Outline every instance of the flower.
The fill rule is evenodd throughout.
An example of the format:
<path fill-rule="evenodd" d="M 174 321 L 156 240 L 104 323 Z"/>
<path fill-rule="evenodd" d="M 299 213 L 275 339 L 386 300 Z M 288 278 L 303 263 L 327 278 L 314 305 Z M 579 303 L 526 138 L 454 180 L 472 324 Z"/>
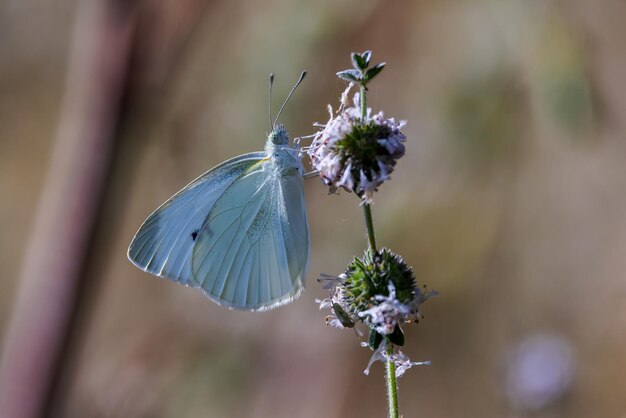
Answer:
<path fill-rule="evenodd" d="M 425 365 L 431 365 L 431 361 L 416 362 L 412 362 L 407 355 L 400 350 L 392 347 L 392 354 L 387 354 L 388 347 L 386 342 L 383 342 L 373 353 L 363 374 L 369 375 L 371 366 L 377 361 L 385 362 L 389 359 L 395 364 L 395 372 L 396 378 L 400 377 L 409 369 L 414 366 Z M 368 346 L 368 343 L 362 343 L 362 346 Z"/>
<path fill-rule="evenodd" d="M 344 279 L 343 277 L 337 277 L 325 274 L 321 274 L 318 282 L 323 283 L 323 287 L 329 291 L 330 295 L 328 298 L 322 300 L 316 299 L 316 301 L 319 305 L 319 309 L 330 309 L 332 314 L 326 317 L 326 321 L 327 325 L 337 328 L 352 328 L 355 324 L 355 320 L 346 311 L 346 307 L 344 303 L 343 291 L 341 285 Z"/>
<path fill-rule="evenodd" d="M 386 344 L 400 346 L 404 345 L 403 325 L 413 322 L 418 322 L 421 317 L 421 305 L 438 292 L 425 290 L 417 286 L 413 271 L 400 256 L 383 247 L 380 251 L 367 250 L 362 258 L 354 258 L 343 274 L 336 276 L 323 274 L 318 280 L 329 293 L 329 298 L 317 301 L 321 309 L 330 309 L 331 314 L 325 318 L 328 325 L 337 328 L 354 328 L 360 322 L 369 328 L 368 342 L 361 343 L 375 351 L 366 372 L 373 362 L 380 359 L 386 360 Z M 399 350 L 390 357 L 397 365 L 400 375 L 414 364 Z"/>
<path fill-rule="evenodd" d="M 414 303 L 405 304 L 396 299 L 396 291 L 392 281 L 388 283 L 389 291 L 388 296 L 382 295 L 376 295 L 375 298 L 379 303 L 366 310 L 359 312 L 358 317 L 363 319 L 365 323 L 381 335 L 386 336 L 392 334 L 398 324 L 409 321 L 409 318 L 414 319 L 419 315 L 419 305 L 414 305 Z"/>
<path fill-rule="evenodd" d="M 361 116 L 360 95 L 356 93 L 353 99 L 353 106 L 349 106 L 348 93 L 355 83 L 351 83 L 341 96 L 339 109 L 334 114 L 329 104 L 330 119 L 326 124 L 316 124 L 320 129 L 315 135 L 312 143 L 307 152 L 314 168 L 333 193 L 340 188 L 356 193 L 366 203 L 372 203 L 374 193 L 382 183 L 390 178 L 398 159 L 404 156 L 406 137 L 401 131 L 406 121 L 396 122 L 395 118 L 385 118 L 382 111 L 372 115 L 372 108 L 367 108 L 365 118 Z"/>
<path fill-rule="evenodd" d="M 413 312 L 404 318 L 408 321 L 416 321 L 419 317 L 419 305 L 436 292 L 423 292 L 417 285 L 412 268 L 398 255 L 386 248 L 374 252 L 368 248 L 362 258 L 355 257 L 343 274 L 342 290 L 344 302 L 349 312 L 362 318 L 372 317 L 364 313 L 376 307 L 372 312 L 379 312 L 392 304 L 391 298 L 395 307 L 402 305 L 402 311 Z"/>

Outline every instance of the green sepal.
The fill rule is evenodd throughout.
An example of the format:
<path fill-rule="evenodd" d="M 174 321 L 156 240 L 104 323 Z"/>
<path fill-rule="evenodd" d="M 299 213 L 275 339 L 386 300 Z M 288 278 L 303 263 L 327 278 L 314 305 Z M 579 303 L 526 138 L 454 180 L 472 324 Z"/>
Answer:
<path fill-rule="evenodd" d="M 397 346 L 403 346 L 405 343 L 405 338 L 403 333 L 398 324 L 394 329 L 393 333 L 388 336 L 389 341 L 393 344 Z"/>
<path fill-rule="evenodd" d="M 376 350 L 379 347 L 383 340 L 383 336 L 373 329 L 370 329 L 368 340 L 368 344 L 372 350 Z"/>
<path fill-rule="evenodd" d="M 349 81 L 356 82 L 360 82 L 361 80 L 361 73 L 357 70 L 346 70 L 338 72 L 335 74 L 340 78 Z"/>
<path fill-rule="evenodd" d="M 401 303 L 410 304 L 416 297 L 417 292 L 414 274 L 410 266 L 406 264 L 402 258 L 384 247 L 376 253 L 367 248 L 362 258 L 355 257 L 349 264 L 343 275 L 344 280 L 342 285 L 345 291 L 342 304 L 351 313 L 361 312 L 376 304 L 376 295 L 388 296 L 390 282 L 394 284 L 396 292 L 396 297 Z M 366 136 L 349 134 L 343 144 L 347 143 L 351 147 L 368 145 L 366 141 L 359 141 Z M 357 127 L 352 130 L 370 128 L 366 126 L 361 128 Z"/>

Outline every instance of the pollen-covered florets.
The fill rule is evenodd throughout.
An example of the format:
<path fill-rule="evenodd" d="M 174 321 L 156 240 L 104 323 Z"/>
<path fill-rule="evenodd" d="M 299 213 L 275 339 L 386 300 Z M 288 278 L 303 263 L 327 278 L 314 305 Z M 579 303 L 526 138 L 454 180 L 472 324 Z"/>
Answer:
<path fill-rule="evenodd" d="M 398 122 L 393 118 L 385 118 L 382 111 L 372 115 L 371 107 L 367 109 L 365 118 L 361 117 L 360 99 L 358 93 L 354 95 L 353 106 L 348 106 L 347 97 L 351 84 L 342 95 L 341 105 L 335 114 L 329 106 L 330 120 L 324 125 L 319 125 L 322 129 L 316 134 L 308 152 L 313 166 L 319 172 L 322 179 L 334 193 L 339 187 L 355 193 L 367 203 L 371 203 L 373 194 L 382 183 L 389 178 L 399 158 L 404 155 L 406 137 L 401 131 L 406 122 Z"/>

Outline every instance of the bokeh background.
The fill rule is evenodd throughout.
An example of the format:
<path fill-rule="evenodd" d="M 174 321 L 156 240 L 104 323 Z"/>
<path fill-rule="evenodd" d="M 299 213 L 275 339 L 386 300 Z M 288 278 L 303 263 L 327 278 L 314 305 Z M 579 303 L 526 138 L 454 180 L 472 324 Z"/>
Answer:
<path fill-rule="evenodd" d="M 354 195 L 329 196 L 318 180 L 306 181 L 312 249 L 307 292 L 295 303 L 271 312 L 254 314 L 230 311 L 213 304 L 197 292 L 141 272 L 126 260 L 126 247 L 145 216 L 187 182 L 210 167 L 236 154 L 262 149 L 267 129 L 267 74 L 276 73 L 275 109 L 303 68 L 310 73 L 282 117 L 293 136 L 310 134 L 313 122 L 327 120 L 326 103 L 336 104 L 344 85 L 333 73 L 349 66 L 349 52 L 373 48 L 375 60 L 389 65 L 370 87 L 369 104 L 407 121 L 408 150 L 390 181 L 380 189 L 373 207 L 378 241 L 404 255 L 422 283 L 442 294 L 424 305 L 425 320 L 408 330 L 405 351 L 413 360 L 432 360 L 433 366 L 413 368 L 399 380 L 400 407 L 404 417 L 626 417 L 626 35 L 626 3 L 619 0 L 386 0 L 158 1 L 34 0 L 0 2 L 0 346 L 4 348 L 4 367 L 19 360 L 7 350 L 24 322 L 51 304 L 67 304 L 67 322 L 45 391 L 44 412 L 59 417 L 380 417 L 385 415 L 383 368 L 379 362 L 368 377 L 362 373 L 371 355 L 351 332 L 328 328 L 314 300 L 326 295 L 314 279 L 320 273 L 337 274 L 366 247 L 362 214 Z M 75 293 L 36 295 L 46 281 L 65 278 L 32 273 L 46 236 L 38 220 L 59 213 L 45 205 L 84 198 L 93 200 L 75 215 L 76 225 L 87 225 L 79 251 L 48 244 L 53 257 L 80 265 Z M 61 187 L 63 177 L 83 180 L 81 188 Z M 99 137 L 85 156 L 80 145 Z M 44 338 L 37 347 L 44 358 L 48 347 Z M 111 83 L 107 65 L 120 69 Z M 61 243 L 65 229 L 54 232 Z"/>

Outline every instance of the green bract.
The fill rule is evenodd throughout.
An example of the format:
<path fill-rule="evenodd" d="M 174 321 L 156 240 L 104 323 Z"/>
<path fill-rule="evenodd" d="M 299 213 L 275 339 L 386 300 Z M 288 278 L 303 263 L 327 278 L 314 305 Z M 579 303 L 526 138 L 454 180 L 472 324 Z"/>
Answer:
<path fill-rule="evenodd" d="M 363 258 L 356 258 L 349 264 L 348 268 L 342 277 L 344 278 L 343 286 L 345 290 L 344 303 L 351 313 L 356 314 L 369 308 L 374 302 L 377 295 L 389 296 L 389 283 L 393 284 L 396 290 L 396 299 L 402 303 L 409 304 L 415 299 L 416 291 L 416 281 L 411 267 L 406 264 L 402 258 L 384 247 L 383 249 L 375 253 L 369 249 L 365 251 Z"/>
<path fill-rule="evenodd" d="M 368 82 L 372 80 L 385 66 L 385 63 L 379 63 L 368 69 L 372 53 L 369 50 L 362 53 L 352 53 L 351 58 L 353 69 L 342 70 L 336 73 L 338 77 L 347 81 L 354 82 L 366 86 Z"/>

